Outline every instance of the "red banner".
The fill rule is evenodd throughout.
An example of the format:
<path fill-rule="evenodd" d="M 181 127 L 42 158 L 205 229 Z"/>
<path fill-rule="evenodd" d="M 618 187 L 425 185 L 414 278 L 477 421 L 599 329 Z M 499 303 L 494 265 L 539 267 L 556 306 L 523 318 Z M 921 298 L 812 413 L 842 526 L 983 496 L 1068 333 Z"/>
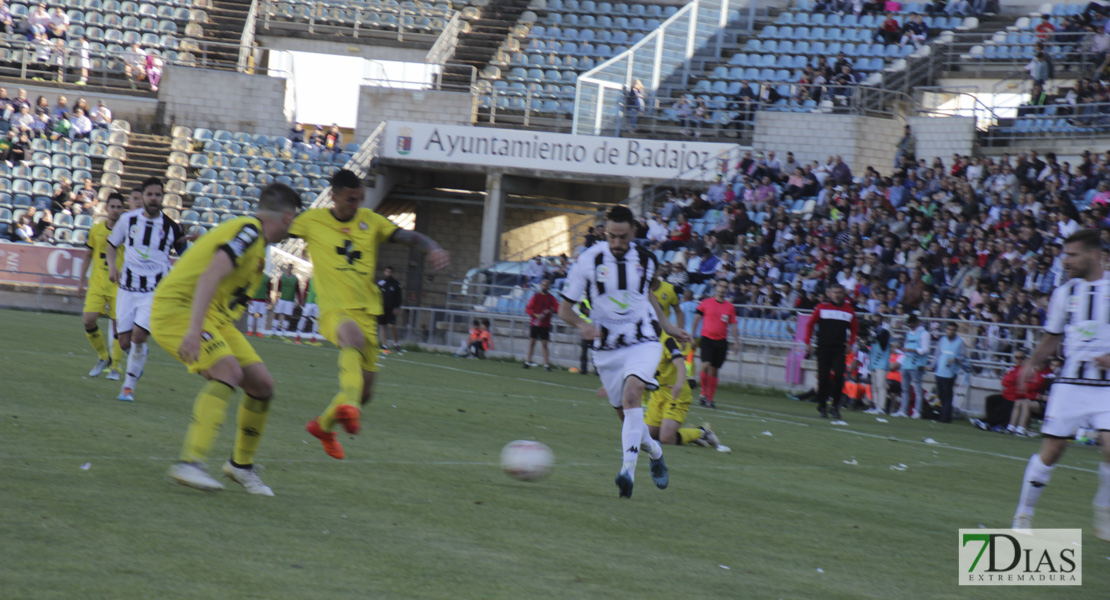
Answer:
<path fill-rule="evenodd" d="M 60 248 L 52 246 L 17 243 L 0 242 L 0 282 L 11 283 L 24 283 L 76 287 L 84 266 L 85 248 Z"/>

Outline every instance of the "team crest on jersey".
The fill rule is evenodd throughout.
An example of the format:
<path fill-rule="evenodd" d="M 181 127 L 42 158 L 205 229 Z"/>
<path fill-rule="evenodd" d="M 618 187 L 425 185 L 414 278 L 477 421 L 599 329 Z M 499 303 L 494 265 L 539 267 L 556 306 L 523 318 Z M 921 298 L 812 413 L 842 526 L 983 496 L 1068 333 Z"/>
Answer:
<path fill-rule="evenodd" d="M 364 231 L 368 229 L 368 224 L 364 222 L 360 222 L 359 224 L 359 228 Z"/>
<path fill-rule="evenodd" d="M 1079 296 L 1073 296 L 1068 299 L 1068 309 L 1071 310 L 1077 308 L 1081 300 Z"/>
<path fill-rule="evenodd" d="M 200 336 L 203 341 L 211 341 L 213 338 L 212 334 L 206 331 L 202 331 L 201 336 Z"/>
<path fill-rule="evenodd" d="M 609 268 L 605 265 L 600 265 L 596 270 L 598 280 L 605 280 L 609 278 L 610 272 Z"/>

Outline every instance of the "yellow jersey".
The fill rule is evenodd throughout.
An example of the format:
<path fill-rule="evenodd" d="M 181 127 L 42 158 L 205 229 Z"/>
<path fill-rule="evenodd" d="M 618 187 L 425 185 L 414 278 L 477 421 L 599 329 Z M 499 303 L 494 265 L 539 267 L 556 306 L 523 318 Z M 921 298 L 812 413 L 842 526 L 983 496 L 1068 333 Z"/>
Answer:
<path fill-rule="evenodd" d="M 314 276 L 317 280 L 318 303 L 322 315 L 333 309 L 364 309 L 374 316 L 382 314 L 382 294 L 375 281 L 376 260 L 379 245 L 388 240 L 398 227 L 384 217 L 367 208 L 360 208 L 349 221 L 339 221 L 327 207 L 306 210 L 295 219 L 289 231 L 290 235 L 303 239 L 306 243 L 314 268 Z"/>
<path fill-rule="evenodd" d="M 107 238 L 111 231 L 106 221 L 102 220 L 93 225 L 88 234 L 86 246 L 90 251 L 91 270 L 88 285 L 89 289 L 110 289 L 118 287 L 109 281 L 109 269 L 106 252 Z M 122 271 L 124 253 L 121 249 L 117 254 L 117 269 Z"/>
<path fill-rule="evenodd" d="M 209 267 L 216 252 L 225 251 L 234 263 L 233 271 L 220 281 L 208 309 L 208 316 L 219 322 L 233 322 L 240 316 L 262 278 L 265 261 L 266 242 L 263 236 L 260 221 L 254 217 L 239 217 L 225 222 L 196 240 L 192 247 L 181 256 L 169 273 L 156 287 L 154 302 L 156 311 L 164 310 L 167 303 L 187 306 L 191 305 L 199 278 Z M 189 318 L 186 311 L 182 317 Z"/>
<path fill-rule="evenodd" d="M 684 359 L 685 354 L 682 348 L 675 339 L 665 332 L 661 332 L 660 337 L 660 342 L 663 346 L 664 351 L 659 363 L 656 374 L 656 378 L 660 386 L 664 386 L 669 387 L 674 385 L 678 379 L 678 370 L 673 362 L 676 358 L 680 358 Z"/>
<path fill-rule="evenodd" d="M 668 319 L 678 314 L 680 301 L 681 301 L 673 285 L 665 281 L 660 280 L 659 287 L 652 292 L 656 298 L 665 315 Z"/>

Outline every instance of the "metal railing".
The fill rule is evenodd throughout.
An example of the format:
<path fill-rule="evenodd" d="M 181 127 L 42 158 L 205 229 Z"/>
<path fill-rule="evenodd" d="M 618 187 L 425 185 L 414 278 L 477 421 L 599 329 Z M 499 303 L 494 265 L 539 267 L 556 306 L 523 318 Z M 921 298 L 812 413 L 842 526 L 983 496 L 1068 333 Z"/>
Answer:
<path fill-rule="evenodd" d="M 639 80 L 647 91 L 657 90 L 662 82 L 687 66 L 697 49 L 714 44 L 719 55 L 724 27 L 738 2 L 727 0 L 693 0 L 630 48 L 578 77 L 573 124 L 573 131 L 579 134 L 600 135 L 602 131 L 611 130 L 620 119 L 626 90 L 631 89 L 634 81 Z"/>
<path fill-rule="evenodd" d="M 240 46 L 238 67 L 240 71 L 245 71 L 249 68 L 253 67 L 251 59 L 252 54 L 251 49 L 256 46 L 255 39 L 259 0 L 251 0 L 243 31 L 240 38 Z"/>
<path fill-rule="evenodd" d="M 953 32 L 949 39 L 947 52 L 934 54 L 927 58 L 938 77 L 947 72 L 957 72 L 977 78 L 1003 76 L 1007 77 L 1015 71 L 1020 71 L 1035 57 L 1035 45 L 1038 40 L 1029 32 L 1021 32 L 1016 35 L 1028 34 L 1024 42 L 1012 43 L 1005 40 L 1016 32 L 1000 31 L 988 40 L 984 40 L 982 33 L 966 32 Z M 1050 39 L 1043 41 L 1045 50 L 1051 58 L 1057 75 L 1064 74 L 1086 73 L 1098 66 L 1093 60 L 1093 56 L 1084 50 L 1083 46 L 1075 42 L 1066 42 Z"/>
<path fill-rule="evenodd" d="M 920 99 L 918 105 L 914 110 L 916 116 L 943 117 L 970 117 L 975 119 L 977 130 L 984 131 L 998 124 L 1004 116 L 998 114 L 995 107 L 989 106 L 981 100 L 979 96 L 973 93 L 965 92 L 955 88 L 922 86 L 916 89 Z"/>
<path fill-rule="evenodd" d="M 416 35 L 431 38 L 437 37 L 457 11 L 431 8 L 405 7 L 397 3 L 384 3 L 371 6 L 343 4 L 315 1 L 261 0 L 260 12 L 263 18 L 263 29 L 269 31 L 274 29 L 303 31 L 315 35 L 327 35 L 348 36 L 356 39 L 369 38 L 394 38 L 399 41 L 404 41 L 406 37 Z"/>
<path fill-rule="evenodd" d="M 416 89 L 461 92 L 471 94 L 472 99 L 477 97 L 476 87 L 478 79 L 477 69 L 473 65 L 460 63 L 449 63 L 437 64 L 429 63 L 418 65 L 425 68 L 424 76 L 414 76 L 407 72 L 399 77 L 392 75 L 387 66 L 383 65 L 381 61 L 367 60 L 365 66 L 360 85 L 401 89 Z M 469 74 L 465 83 L 457 83 L 452 79 L 444 80 L 443 73 L 448 69 L 455 72 L 464 71 Z"/>
<path fill-rule="evenodd" d="M 461 25 L 462 21 L 460 13 L 456 13 L 450 17 L 435 43 L 431 47 L 425 57 L 425 64 L 439 65 L 441 69 L 445 67 L 448 61 L 452 59 L 458 46 L 458 40 L 461 29 Z"/>

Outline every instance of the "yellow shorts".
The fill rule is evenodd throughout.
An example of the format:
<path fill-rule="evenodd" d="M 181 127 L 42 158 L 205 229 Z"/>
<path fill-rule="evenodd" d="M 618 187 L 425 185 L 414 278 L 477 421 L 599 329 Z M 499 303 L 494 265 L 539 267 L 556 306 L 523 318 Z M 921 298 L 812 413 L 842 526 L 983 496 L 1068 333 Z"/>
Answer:
<path fill-rule="evenodd" d="M 83 312 L 88 313 L 97 313 L 115 319 L 115 308 L 116 294 L 118 287 L 112 285 L 110 286 L 100 286 L 88 288 L 86 292 Z"/>
<path fill-rule="evenodd" d="M 366 371 L 374 372 L 378 371 L 378 363 L 379 343 L 377 317 L 363 310 L 357 309 L 331 309 L 323 314 L 320 320 L 320 333 L 333 344 L 338 346 L 338 329 L 343 322 L 352 321 L 359 327 L 365 339 L 364 350 L 362 354 L 361 368 Z"/>
<path fill-rule="evenodd" d="M 664 419 L 673 420 L 681 424 L 685 419 L 692 402 L 692 394 L 689 384 L 687 383 L 677 399 L 673 399 L 670 386 L 660 385 L 659 389 L 651 392 L 650 398 L 644 418 L 646 425 L 659 427 Z"/>
<path fill-rule="evenodd" d="M 225 357 L 233 356 L 242 368 L 262 362 L 262 360 L 240 331 L 231 323 L 214 318 L 210 313 L 203 322 L 201 338 L 201 346 L 197 361 L 186 365 L 190 373 L 198 373 L 208 370 Z M 177 351 L 188 328 L 189 305 L 163 304 L 155 302 L 151 314 L 151 334 L 159 345 L 168 353 L 179 360 Z"/>

